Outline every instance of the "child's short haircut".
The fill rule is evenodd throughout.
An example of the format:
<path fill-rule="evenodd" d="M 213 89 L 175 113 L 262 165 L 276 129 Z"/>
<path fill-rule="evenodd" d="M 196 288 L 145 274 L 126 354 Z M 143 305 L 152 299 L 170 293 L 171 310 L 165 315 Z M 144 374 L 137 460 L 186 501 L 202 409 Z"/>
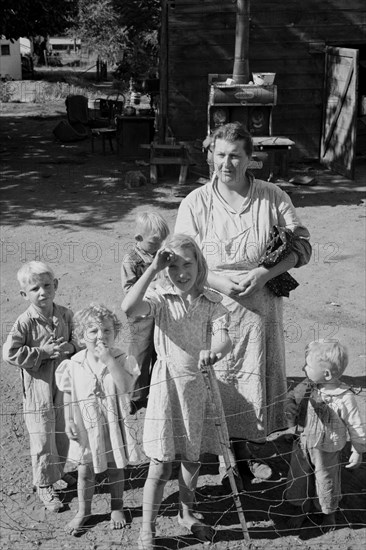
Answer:
<path fill-rule="evenodd" d="M 107 319 L 109 319 L 113 324 L 115 335 L 117 337 L 122 327 L 122 324 L 115 313 L 114 313 L 103 305 L 99 304 L 91 304 L 91 305 L 75 313 L 73 320 L 74 333 L 79 343 L 82 341 L 85 332 L 92 322 L 100 323 Z"/>
<path fill-rule="evenodd" d="M 27 284 L 35 277 L 40 275 L 47 274 L 53 279 L 55 279 L 54 271 L 49 265 L 43 262 L 39 261 L 31 261 L 22 265 L 22 267 L 18 270 L 17 274 L 17 278 L 19 283 L 22 289 Z"/>
<path fill-rule="evenodd" d="M 341 376 L 348 364 L 348 355 L 347 348 L 335 340 L 320 339 L 309 343 L 306 347 L 305 354 L 307 356 L 311 353 L 315 355 L 317 358 L 330 364 L 331 373 L 337 376 Z"/>
<path fill-rule="evenodd" d="M 168 225 L 164 218 L 160 214 L 148 211 L 144 211 L 137 214 L 136 219 L 136 230 L 145 230 L 154 232 L 159 235 L 162 240 L 166 239 L 170 232 Z"/>
<path fill-rule="evenodd" d="M 206 283 L 207 279 L 208 271 L 208 267 L 205 259 L 199 247 L 194 239 L 187 235 L 183 234 L 173 234 L 165 245 L 174 250 L 175 248 L 188 249 L 192 251 L 197 262 L 198 272 L 196 282 L 196 286 L 199 291 L 202 291 Z"/>

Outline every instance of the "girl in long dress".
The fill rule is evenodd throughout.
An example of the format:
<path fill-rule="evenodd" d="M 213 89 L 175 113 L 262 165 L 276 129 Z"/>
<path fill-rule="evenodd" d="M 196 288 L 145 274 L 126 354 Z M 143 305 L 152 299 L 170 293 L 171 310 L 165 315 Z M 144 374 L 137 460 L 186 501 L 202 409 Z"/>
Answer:
<path fill-rule="evenodd" d="M 143 436 L 144 451 L 150 458 L 150 466 L 143 496 L 143 523 L 139 538 L 139 548 L 149 549 L 154 547 L 156 519 L 166 483 L 170 478 L 173 460 L 180 459 L 179 489 L 180 497 L 178 521 L 203 541 L 210 538 L 212 530 L 193 515 L 194 495 L 200 468 L 199 457 L 202 452 L 221 454 L 220 446 L 215 429 L 214 414 L 211 410 L 204 378 L 200 368 L 212 365 L 231 350 L 231 344 L 228 334 L 228 313 L 221 303 L 221 296 L 216 292 L 206 288 L 207 264 L 194 240 L 184 235 L 175 235 L 167 242 L 167 247 L 159 250 L 150 266 L 130 291 L 122 303 L 122 309 L 129 315 L 152 315 L 155 320 L 155 332 L 154 336 L 157 360 L 153 370 Z M 147 288 L 156 275 L 164 269 L 167 277 L 153 290 Z"/>

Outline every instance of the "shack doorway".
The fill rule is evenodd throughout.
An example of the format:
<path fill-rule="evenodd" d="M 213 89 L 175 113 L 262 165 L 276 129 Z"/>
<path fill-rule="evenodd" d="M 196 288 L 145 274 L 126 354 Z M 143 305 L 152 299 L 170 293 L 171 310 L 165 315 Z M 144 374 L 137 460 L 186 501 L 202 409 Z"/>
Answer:
<path fill-rule="evenodd" d="M 322 163 L 348 178 L 354 179 L 355 163 L 358 159 L 364 159 L 366 154 L 366 45 L 357 45 L 357 48 L 344 45 L 340 47 L 326 47 L 322 132 L 320 152 L 320 159 Z"/>

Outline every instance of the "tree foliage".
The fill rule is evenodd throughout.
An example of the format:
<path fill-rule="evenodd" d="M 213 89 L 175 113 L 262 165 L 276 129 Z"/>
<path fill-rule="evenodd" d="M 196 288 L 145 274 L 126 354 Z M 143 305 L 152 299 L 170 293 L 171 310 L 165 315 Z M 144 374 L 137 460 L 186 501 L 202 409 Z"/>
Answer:
<path fill-rule="evenodd" d="M 116 11 L 120 14 L 121 18 L 125 23 L 128 28 L 131 35 L 136 35 L 144 32 L 148 33 L 157 29 L 160 25 L 160 7 L 161 3 L 160 0 L 113 0 Z"/>
<path fill-rule="evenodd" d="M 125 78 L 139 74 L 146 73 L 156 62 L 158 50 L 158 30 L 160 23 L 160 0 L 78 0 L 78 14 L 74 24 L 68 32 L 81 39 L 83 43 L 98 53 L 100 58 L 111 63 L 117 63 L 121 68 L 120 74 Z"/>
<path fill-rule="evenodd" d="M 78 14 L 72 26 L 69 30 L 69 34 L 81 39 L 82 43 L 97 53 L 102 59 L 114 62 L 118 59 L 128 39 L 127 25 L 123 25 L 113 5 L 113 0 L 78 0 Z"/>
<path fill-rule="evenodd" d="M 8 39 L 16 40 L 21 37 L 26 37 L 31 38 L 38 35 L 45 36 L 62 34 L 76 16 L 78 0 L 0 0 L 0 33 Z"/>
<path fill-rule="evenodd" d="M 0 30 L 2 35 L 9 39 L 16 39 L 23 36 L 28 38 L 53 36 L 67 33 L 73 37 L 81 39 L 82 43 L 90 48 L 98 54 L 100 58 L 111 63 L 119 63 L 123 78 L 136 75 L 146 73 L 156 65 L 158 50 L 158 31 L 160 24 L 160 0 L 0 0 Z"/>

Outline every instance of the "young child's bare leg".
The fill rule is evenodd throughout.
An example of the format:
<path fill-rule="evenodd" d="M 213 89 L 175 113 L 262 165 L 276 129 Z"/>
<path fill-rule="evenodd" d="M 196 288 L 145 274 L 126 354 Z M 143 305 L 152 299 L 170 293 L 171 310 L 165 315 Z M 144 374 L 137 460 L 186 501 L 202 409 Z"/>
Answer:
<path fill-rule="evenodd" d="M 183 521 L 185 526 L 189 528 L 190 524 L 197 522 L 197 518 L 193 514 L 193 509 L 195 501 L 195 493 L 200 467 L 200 463 L 196 462 L 192 462 L 182 461 L 179 476 L 179 518 Z"/>
<path fill-rule="evenodd" d="M 110 525 L 111 529 L 123 529 L 126 525 L 126 519 L 123 508 L 124 477 L 124 470 L 108 464 L 108 473 L 109 483 L 111 498 L 111 518 Z"/>
<path fill-rule="evenodd" d="M 286 522 L 289 529 L 299 529 L 302 525 L 304 522 L 306 518 L 306 516 L 303 512 L 301 507 L 297 507 L 293 506 L 291 511 L 291 515 L 287 518 Z"/>
<path fill-rule="evenodd" d="M 200 521 L 194 513 L 195 493 L 199 474 L 200 466 L 199 462 L 182 461 L 179 477 L 179 493 L 180 499 L 178 518 L 179 524 L 187 528 L 201 540 L 206 541 L 211 541 L 214 533 L 211 527 Z"/>
<path fill-rule="evenodd" d="M 140 549 L 148 549 L 153 548 L 155 536 L 155 528 L 156 520 L 162 500 L 165 486 L 171 475 L 172 467 L 171 462 L 160 462 L 151 460 L 147 479 L 145 483 L 143 494 L 143 509 L 142 528 L 139 537 L 138 544 Z"/>
<path fill-rule="evenodd" d="M 78 496 L 78 511 L 75 517 L 67 524 L 66 529 L 68 533 L 75 536 L 79 534 L 83 531 L 82 527 L 91 514 L 91 505 L 95 487 L 95 476 L 92 464 L 78 465 L 78 484 L 77 488 Z"/>
<path fill-rule="evenodd" d="M 324 518 L 321 525 L 321 530 L 325 533 L 330 532 L 335 530 L 336 526 L 336 516 L 335 512 L 327 514 L 324 514 Z"/>

